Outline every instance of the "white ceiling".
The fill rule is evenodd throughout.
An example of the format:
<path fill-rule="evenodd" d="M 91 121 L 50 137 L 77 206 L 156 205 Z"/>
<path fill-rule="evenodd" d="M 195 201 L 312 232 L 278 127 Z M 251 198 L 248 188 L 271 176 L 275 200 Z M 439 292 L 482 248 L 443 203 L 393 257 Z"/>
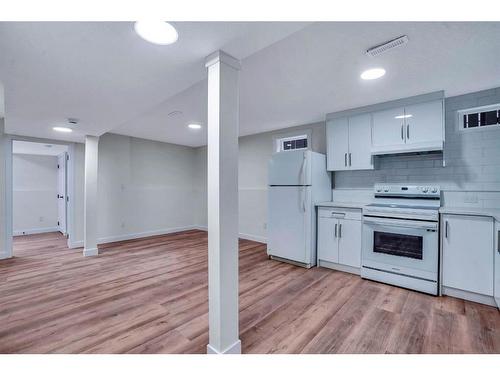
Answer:
<path fill-rule="evenodd" d="M 80 118 L 82 131 L 98 134 L 108 131 L 127 135 L 193 146 L 206 144 L 206 128 L 194 132 L 185 126 L 190 122 L 206 123 L 206 73 L 203 58 L 214 50 L 220 48 L 242 60 L 240 95 L 240 134 L 245 135 L 323 120 L 326 113 L 442 89 L 449 96 L 500 86 L 500 23 L 432 23 L 420 22 L 338 23 L 291 24 L 278 23 L 176 23 L 180 37 L 179 43 L 169 46 L 155 46 L 138 39 L 130 23 L 22 24 L 0 24 L 0 51 L 0 77 L 6 85 L 6 121 L 7 131 L 36 136 L 55 137 L 49 126 L 70 116 Z M 364 55 L 367 48 L 404 34 L 409 36 L 408 45 L 374 58 Z M 359 77 L 361 70 L 381 65 L 388 71 L 385 77 L 375 81 L 362 81 Z M 181 115 L 168 117 L 173 110 L 182 111 Z M 66 135 L 57 135 L 63 139 L 68 139 Z M 76 140 L 81 134 L 72 135 Z"/>
<path fill-rule="evenodd" d="M 6 117 L 6 130 L 11 133 L 68 140 L 81 141 L 84 134 L 99 135 L 159 104 L 168 98 L 205 78 L 206 70 L 204 63 L 205 57 L 217 49 L 222 49 L 240 59 L 304 27 L 308 23 L 230 22 L 184 22 L 174 23 L 180 36 L 177 43 L 167 46 L 154 45 L 143 40 L 135 33 L 132 22 L 40 22 L 22 23 L 0 22 L 0 81 L 5 85 Z M 69 116 L 80 119 L 78 130 L 69 135 L 56 133 L 51 130 L 52 126 L 64 123 Z"/>
<path fill-rule="evenodd" d="M 66 145 L 56 144 L 50 144 L 33 142 L 25 141 L 13 141 L 13 145 L 12 150 L 13 154 L 21 154 L 42 155 L 55 156 L 59 155 L 64 152 L 67 152 L 68 148 Z"/>

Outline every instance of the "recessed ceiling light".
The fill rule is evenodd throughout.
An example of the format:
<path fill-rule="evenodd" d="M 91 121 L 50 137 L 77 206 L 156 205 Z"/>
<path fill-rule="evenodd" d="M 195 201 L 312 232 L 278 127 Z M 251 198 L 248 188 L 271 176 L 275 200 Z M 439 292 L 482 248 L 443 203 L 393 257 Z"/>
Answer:
<path fill-rule="evenodd" d="M 53 130 L 60 132 L 64 132 L 69 133 L 73 131 L 71 128 L 63 127 L 53 127 Z"/>
<path fill-rule="evenodd" d="M 201 125 L 200 124 L 190 123 L 192 124 L 188 124 L 188 127 L 191 129 L 200 129 L 201 127 Z"/>
<path fill-rule="evenodd" d="M 144 39 L 152 43 L 162 45 L 166 45 L 171 44 L 176 42 L 178 38 L 178 34 L 175 28 L 170 24 L 166 22 L 162 21 L 136 21 L 134 27 L 136 32 Z"/>
<path fill-rule="evenodd" d="M 414 116 L 411 114 L 407 114 L 405 115 L 401 115 L 395 116 L 395 119 L 399 119 L 410 118 Z"/>
<path fill-rule="evenodd" d="M 381 68 L 371 68 L 373 69 L 369 69 L 363 72 L 360 77 L 364 80 L 372 80 L 377 79 L 385 75 L 386 72 L 385 69 Z"/>

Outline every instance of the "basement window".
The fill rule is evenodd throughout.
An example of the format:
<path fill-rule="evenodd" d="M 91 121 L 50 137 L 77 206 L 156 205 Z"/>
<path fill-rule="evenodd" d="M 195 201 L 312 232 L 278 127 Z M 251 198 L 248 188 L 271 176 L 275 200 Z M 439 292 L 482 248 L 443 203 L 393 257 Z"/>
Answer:
<path fill-rule="evenodd" d="M 280 152 L 285 151 L 289 151 L 303 149 L 308 149 L 308 138 L 307 133 L 303 135 L 283 138 L 277 139 L 277 151 Z"/>
<path fill-rule="evenodd" d="M 460 111 L 458 111 L 459 118 L 459 122 L 460 130 L 484 129 L 487 128 L 492 129 L 499 128 L 500 124 L 500 104 L 496 104 L 480 107 L 478 107 Z"/>

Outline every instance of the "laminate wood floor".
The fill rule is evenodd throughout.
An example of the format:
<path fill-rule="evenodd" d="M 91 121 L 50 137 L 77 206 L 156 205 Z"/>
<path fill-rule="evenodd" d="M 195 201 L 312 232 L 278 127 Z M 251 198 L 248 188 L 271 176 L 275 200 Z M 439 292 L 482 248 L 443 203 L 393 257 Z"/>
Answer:
<path fill-rule="evenodd" d="M 207 292 L 207 236 L 205 232 L 193 230 L 174 234 L 103 245 L 99 256 L 84 258 L 80 249 L 66 249 L 66 239 L 55 233 L 15 237 L 15 258 L 0 262 L 0 353 L 205 353 L 208 341 Z M 448 297 L 435 297 L 362 279 L 354 275 L 318 268 L 308 270 L 268 259 L 263 244 L 246 240 L 240 240 L 240 335 L 244 353 L 500 353 L 500 314 L 495 308 Z"/>

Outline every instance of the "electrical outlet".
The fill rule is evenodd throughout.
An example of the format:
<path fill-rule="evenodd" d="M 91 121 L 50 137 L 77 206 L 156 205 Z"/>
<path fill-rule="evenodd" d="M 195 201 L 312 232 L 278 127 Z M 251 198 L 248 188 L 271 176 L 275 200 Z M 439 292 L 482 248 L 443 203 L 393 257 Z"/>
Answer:
<path fill-rule="evenodd" d="M 40 216 L 39 219 L 40 222 L 43 222 L 44 221 L 44 217 L 42 216 Z"/>
<path fill-rule="evenodd" d="M 265 221 L 263 224 L 263 229 L 266 230 L 267 230 L 267 224 Z"/>
<path fill-rule="evenodd" d="M 478 194 L 476 193 L 472 193 L 468 192 L 470 193 L 466 193 L 464 199 L 464 203 L 478 203 Z"/>
<path fill-rule="evenodd" d="M 121 228 L 125 228 L 125 222 L 121 222 Z"/>

